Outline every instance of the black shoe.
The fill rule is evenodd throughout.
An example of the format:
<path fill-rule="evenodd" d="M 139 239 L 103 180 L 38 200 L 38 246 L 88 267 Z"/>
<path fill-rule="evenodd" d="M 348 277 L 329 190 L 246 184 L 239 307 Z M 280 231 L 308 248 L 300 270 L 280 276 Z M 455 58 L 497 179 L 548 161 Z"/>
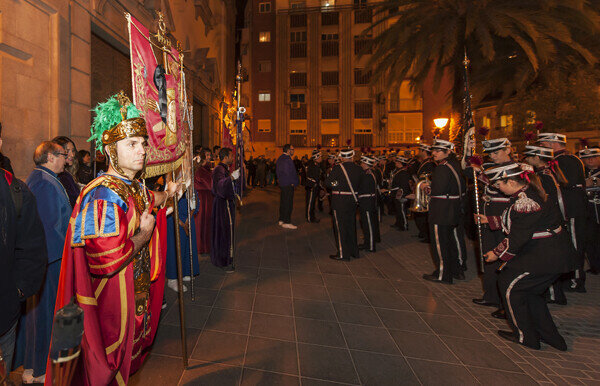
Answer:
<path fill-rule="evenodd" d="M 346 261 L 350 261 L 350 258 L 343 258 L 338 255 L 339 254 L 333 254 L 335 255 L 330 255 L 329 257 L 334 260 Z"/>
<path fill-rule="evenodd" d="M 512 331 L 500 330 L 497 331 L 497 332 L 499 336 L 507 340 L 515 343 L 519 343 L 517 335 Z"/>
<path fill-rule="evenodd" d="M 463 272 L 459 272 L 459 273 L 453 275 L 453 279 L 460 280 L 465 280 L 465 276 Z"/>
<path fill-rule="evenodd" d="M 491 316 L 497 319 L 506 319 L 506 314 L 504 309 L 499 309 L 491 313 Z"/>
<path fill-rule="evenodd" d="M 548 304 L 567 305 L 567 300 L 566 298 L 564 299 L 559 299 L 561 300 L 555 299 L 556 300 L 549 299 L 547 300 L 547 304 Z"/>
<path fill-rule="evenodd" d="M 498 307 L 498 304 L 486 301 L 486 300 L 482 298 L 478 298 L 476 299 L 472 299 L 473 303 L 477 304 L 478 305 L 489 307 Z"/>
<path fill-rule="evenodd" d="M 580 284 L 576 284 L 578 285 L 569 285 L 565 286 L 564 290 L 567 292 L 585 293 L 587 292 L 584 285 Z"/>
<path fill-rule="evenodd" d="M 423 279 L 433 282 L 447 284 L 452 284 L 452 282 L 450 281 L 440 280 L 438 279 L 438 275 L 432 274 L 424 274 L 422 275 Z"/>
<path fill-rule="evenodd" d="M 545 343 L 556 349 L 560 351 L 567 351 L 568 348 L 564 338 L 563 339 L 561 335 L 561 340 L 562 341 L 558 342 L 551 343 L 540 337 L 541 342 Z"/>

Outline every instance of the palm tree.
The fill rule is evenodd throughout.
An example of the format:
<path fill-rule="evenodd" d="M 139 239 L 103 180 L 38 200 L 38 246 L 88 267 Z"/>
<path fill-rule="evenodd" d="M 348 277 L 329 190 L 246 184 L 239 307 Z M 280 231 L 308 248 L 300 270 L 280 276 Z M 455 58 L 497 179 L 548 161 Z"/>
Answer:
<path fill-rule="evenodd" d="M 471 65 L 470 79 L 474 103 L 489 95 L 501 96 L 503 100 L 534 82 L 541 70 L 548 67 L 559 67 L 567 71 L 577 66 L 598 64 L 600 56 L 600 8 L 594 0 L 389 0 L 376 7 L 376 22 L 365 32 L 375 34 L 375 49 L 368 63 L 373 69 L 372 83 L 382 80 L 388 88 L 398 87 L 403 80 L 409 79 L 412 90 L 419 92 L 429 74 L 434 72 L 435 88 L 439 85 L 445 71 L 454 76 L 453 101 L 456 107 L 462 95 L 462 77 L 464 52 L 468 53 Z"/>

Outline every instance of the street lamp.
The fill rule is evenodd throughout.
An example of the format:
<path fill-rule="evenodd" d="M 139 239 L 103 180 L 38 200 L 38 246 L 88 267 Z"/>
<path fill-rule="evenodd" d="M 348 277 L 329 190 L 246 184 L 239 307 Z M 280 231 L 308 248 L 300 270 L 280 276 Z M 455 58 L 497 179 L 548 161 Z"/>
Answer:
<path fill-rule="evenodd" d="M 449 120 L 448 118 L 440 117 L 434 119 L 434 123 L 435 127 L 441 130 L 447 125 Z"/>

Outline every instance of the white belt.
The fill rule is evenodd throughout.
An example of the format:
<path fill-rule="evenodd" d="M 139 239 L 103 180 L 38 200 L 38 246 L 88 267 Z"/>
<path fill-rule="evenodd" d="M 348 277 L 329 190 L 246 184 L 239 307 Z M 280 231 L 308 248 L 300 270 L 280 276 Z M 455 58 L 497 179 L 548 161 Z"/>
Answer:
<path fill-rule="evenodd" d="M 342 191 L 332 191 L 332 194 L 345 195 L 352 195 L 352 192 Z"/>
<path fill-rule="evenodd" d="M 360 198 L 370 197 L 374 197 L 377 195 L 375 194 L 361 194 L 357 196 Z"/>
<path fill-rule="evenodd" d="M 440 195 L 436 196 L 431 196 L 431 198 L 444 199 L 460 199 L 461 197 L 462 196 L 454 195 L 456 196 L 450 195 Z"/>
<path fill-rule="evenodd" d="M 510 202 L 510 198 L 492 197 L 490 197 L 490 202 L 501 202 L 505 203 Z"/>
<path fill-rule="evenodd" d="M 535 232 L 532 237 L 532 239 L 536 239 L 547 238 L 559 233 L 562 231 L 562 227 L 559 226 L 559 227 L 551 231 L 547 231 Z"/>

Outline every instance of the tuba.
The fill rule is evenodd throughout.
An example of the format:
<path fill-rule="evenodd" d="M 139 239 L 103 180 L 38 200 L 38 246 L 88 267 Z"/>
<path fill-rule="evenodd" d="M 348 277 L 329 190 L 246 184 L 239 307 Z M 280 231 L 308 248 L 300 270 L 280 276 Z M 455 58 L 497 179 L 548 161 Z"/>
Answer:
<path fill-rule="evenodd" d="M 430 194 L 428 190 L 428 187 L 430 183 L 429 174 L 425 174 L 421 176 L 421 178 L 415 188 L 415 198 L 413 204 L 409 210 L 412 212 L 423 213 L 429 211 Z"/>

